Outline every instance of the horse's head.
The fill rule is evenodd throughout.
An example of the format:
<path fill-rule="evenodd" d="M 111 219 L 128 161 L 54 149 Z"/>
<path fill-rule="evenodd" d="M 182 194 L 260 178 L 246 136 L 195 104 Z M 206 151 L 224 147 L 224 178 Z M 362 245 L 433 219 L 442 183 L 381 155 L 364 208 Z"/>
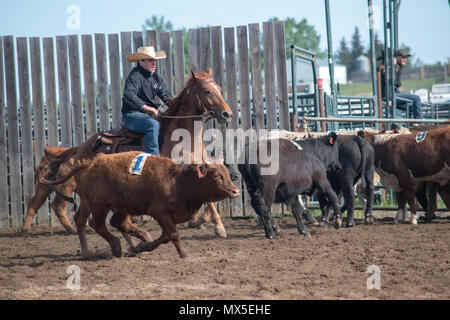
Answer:
<path fill-rule="evenodd" d="M 203 112 L 216 119 L 221 123 L 227 123 L 231 121 L 232 115 L 232 111 L 222 96 L 221 92 L 221 88 L 212 78 L 212 73 L 210 68 L 207 72 L 197 73 L 191 72 L 192 77 L 190 81 L 192 81 L 195 93 L 197 98 L 198 108 L 201 108 Z"/>

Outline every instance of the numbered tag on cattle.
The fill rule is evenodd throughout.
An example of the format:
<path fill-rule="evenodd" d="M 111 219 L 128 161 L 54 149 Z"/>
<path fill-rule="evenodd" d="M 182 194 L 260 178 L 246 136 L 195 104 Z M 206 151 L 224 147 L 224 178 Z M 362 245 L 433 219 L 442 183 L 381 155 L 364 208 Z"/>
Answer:
<path fill-rule="evenodd" d="M 145 162 L 150 155 L 151 157 L 151 154 L 147 153 L 140 153 L 136 158 L 135 157 L 131 163 L 129 171 L 130 174 L 140 175 L 142 174 L 142 170 L 144 166 Z"/>
<path fill-rule="evenodd" d="M 419 143 L 423 141 L 424 140 L 425 140 L 427 133 L 427 131 L 425 131 L 417 133 L 416 138 L 416 142 Z"/>

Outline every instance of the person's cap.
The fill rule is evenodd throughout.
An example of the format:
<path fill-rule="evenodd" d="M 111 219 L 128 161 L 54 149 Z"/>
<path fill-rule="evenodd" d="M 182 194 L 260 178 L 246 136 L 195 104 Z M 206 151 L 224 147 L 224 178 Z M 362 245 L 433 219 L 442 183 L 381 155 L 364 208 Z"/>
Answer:
<path fill-rule="evenodd" d="M 134 62 L 147 59 L 153 59 L 157 60 L 158 59 L 162 59 L 166 58 L 166 55 L 164 51 L 159 51 L 155 52 L 155 50 L 153 46 L 149 46 L 147 47 L 141 47 L 137 49 L 137 52 L 129 54 L 128 59 L 127 57 L 128 62 Z"/>
<path fill-rule="evenodd" d="M 395 56 L 400 56 L 404 58 L 407 58 L 412 56 L 404 50 L 403 49 L 399 49 L 401 50 L 397 50 L 395 53 Z"/>

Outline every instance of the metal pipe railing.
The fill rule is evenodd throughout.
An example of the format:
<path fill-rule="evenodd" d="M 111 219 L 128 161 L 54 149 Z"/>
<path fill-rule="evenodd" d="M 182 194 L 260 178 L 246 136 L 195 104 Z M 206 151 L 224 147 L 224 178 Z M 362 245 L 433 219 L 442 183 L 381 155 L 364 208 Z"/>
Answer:
<path fill-rule="evenodd" d="M 394 118 L 372 118 L 350 117 L 345 117 L 341 118 L 335 117 L 302 117 L 303 122 L 319 121 L 338 122 L 355 122 L 378 123 L 433 123 L 450 124 L 450 120 L 446 119 L 416 119 Z"/>

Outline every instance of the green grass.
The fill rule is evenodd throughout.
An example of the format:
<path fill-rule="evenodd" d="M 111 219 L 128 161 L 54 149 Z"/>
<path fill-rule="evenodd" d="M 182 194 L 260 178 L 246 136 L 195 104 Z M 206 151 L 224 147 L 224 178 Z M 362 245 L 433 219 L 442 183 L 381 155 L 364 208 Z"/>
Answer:
<path fill-rule="evenodd" d="M 340 95 L 359 96 L 368 96 L 372 95 L 372 82 L 362 82 L 360 83 L 354 83 L 340 86 Z M 412 90 L 416 90 L 422 88 L 424 88 L 430 91 L 433 84 L 443 83 L 443 78 L 428 78 L 423 80 L 402 80 L 402 85 L 400 91 L 404 93 L 408 93 Z"/>

